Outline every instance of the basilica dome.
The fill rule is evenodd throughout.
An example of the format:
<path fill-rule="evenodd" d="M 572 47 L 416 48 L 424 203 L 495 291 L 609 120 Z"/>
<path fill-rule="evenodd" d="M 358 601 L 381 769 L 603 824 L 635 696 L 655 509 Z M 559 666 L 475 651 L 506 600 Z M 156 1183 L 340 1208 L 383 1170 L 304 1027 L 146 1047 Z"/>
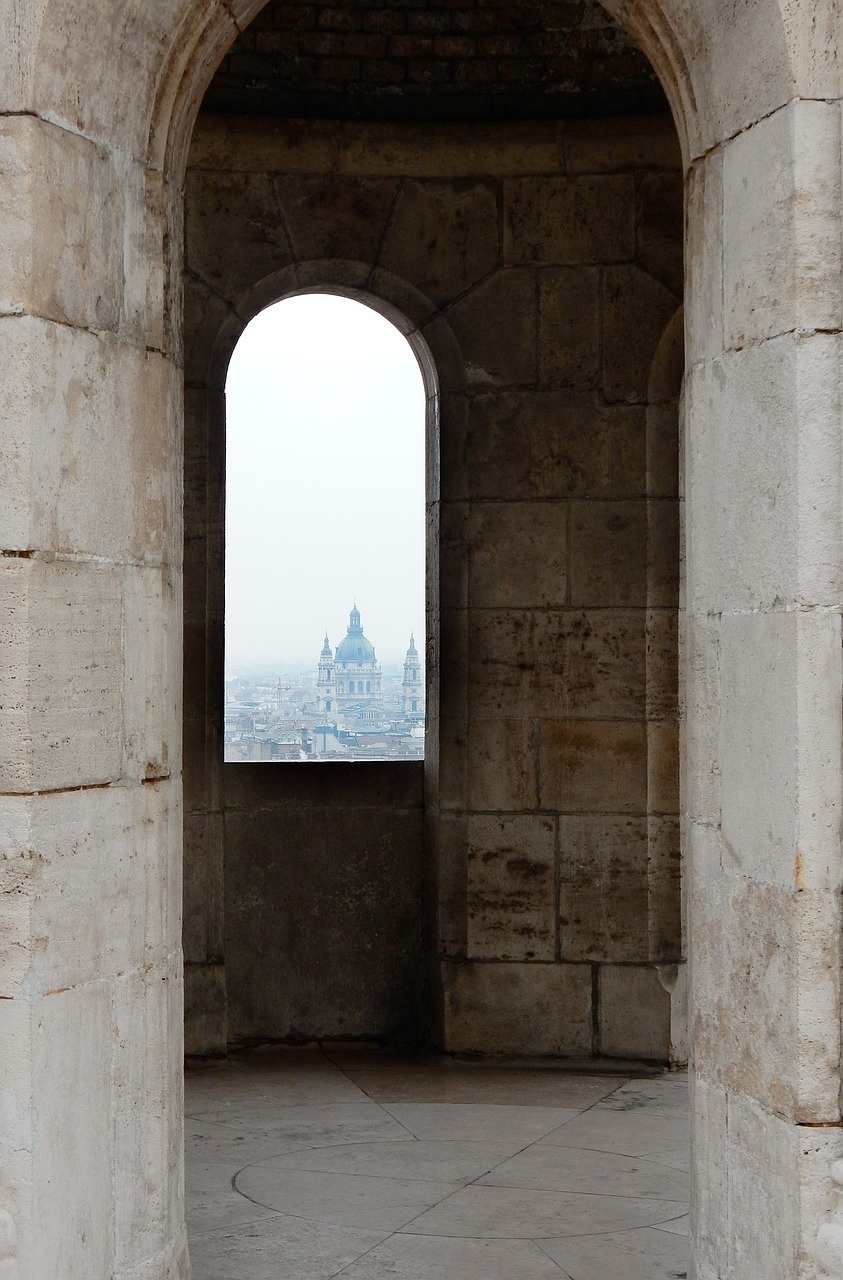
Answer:
<path fill-rule="evenodd" d="M 355 606 L 350 613 L 350 620 L 346 636 L 337 647 L 334 662 L 343 664 L 348 663 L 360 664 L 376 662 L 374 647 L 364 635 L 360 620 L 361 614 Z"/>

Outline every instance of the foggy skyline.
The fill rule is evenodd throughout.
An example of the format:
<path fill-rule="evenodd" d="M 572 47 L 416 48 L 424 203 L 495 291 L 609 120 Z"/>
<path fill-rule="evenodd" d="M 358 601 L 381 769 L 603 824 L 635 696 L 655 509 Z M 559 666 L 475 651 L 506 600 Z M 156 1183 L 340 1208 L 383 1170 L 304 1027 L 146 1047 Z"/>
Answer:
<path fill-rule="evenodd" d="M 413 351 L 395 327 L 371 309 L 345 298 L 306 294 L 274 305 L 251 321 L 232 356 L 226 386 L 226 668 L 277 663 L 315 669 L 326 629 L 333 649 L 346 634 L 349 612 L 356 599 L 365 633 L 381 662 L 402 662 L 412 630 L 420 646 L 424 637 L 424 385 Z"/>

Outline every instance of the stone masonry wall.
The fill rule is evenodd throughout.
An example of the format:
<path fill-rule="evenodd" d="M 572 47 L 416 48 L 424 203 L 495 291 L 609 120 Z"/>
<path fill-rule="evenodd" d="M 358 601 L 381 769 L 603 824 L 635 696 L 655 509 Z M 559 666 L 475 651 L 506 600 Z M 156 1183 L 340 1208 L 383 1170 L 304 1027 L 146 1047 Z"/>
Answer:
<path fill-rule="evenodd" d="M 289 115 L 377 118 L 531 118 L 665 109 L 662 90 L 648 61 L 625 32 L 596 0 L 526 0 L 518 5 L 482 0 L 389 0 L 385 3 L 356 3 L 334 0 L 330 3 L 269 3 L 237 40 L 216 73 L 205 101 L 210 110 Z"/>
<path fill-rule="evenodd" d="M 190 466 L 186 558 L 189 646 L 207 644 L 206 608 L 219 670 L 221 582 L 205 562 L 205 493 L 218 517 L 222 426 L 219 394 L 228 351 L 250 315 L 280 295 L 322 285 L 391 306 L 431 349 L 440 379 L 439 495 L 431 488 L 430 675 L 433 720 L 426 789 L 430 950 L 439 957 L 432 993 L 433 1036 L 452 1050 L 667 1058 L 670 1034 L 670 967 L 680 960 L 676 626 L 678 594 L 677 400 L 681 378 L 682 196 L 675 135 L 668 119 L 488 128 L 263 122 L 204 117 L 197 128 L 187 188 L 187 399 Z M 185 737 L 189 822 L 203 833 L 188 848 L 188 879 L 211 860 L 221 881 L 224 791 L 219 789 L 221 750 L 213 733 L 215 689 L 209 685 Z M 228 893 L 246 891 L 233 866 L 254 859 L 255 830 L 225 819 Z M 395 841 L 398 878 L 418 852 Z M 217 780 L 195 801 L 190 777 Z M 256 930 L 269 906 L 252 896 Z M 204 840 L 213 791 L 215 838 Z M 242 914 L 242 902 L 229 896 L 226 911 Z M 213 458 L 210 481 L 199 463 Z"/>
<path fill-rule="evenodd" d="M 225 766 L 226 987 L 228 998 L 228 1038 L 231 1043 L 275 1037 L 340 1039 L 371 1036 L 410 1048 L 425 1042 L 424 867 L 422 832 L 423 770 L 418 762 L 332 764 Z"/>
<path fill-rule="evenodd" d="M 4 712 L 3 891 L 0 895 L 0 1038 L 10 1065 L 3 1078 L 0 1207 L 2 1270 L 22 1280 L 142 1280 L 189 1276 L 182 1195 L 179 670 L 182 338 L 180 322 L 182 146 L 211 73 L 261 6 L 259 0 L 41 0 L 1 12 L 3 383 L 7 413 L 3 444 Z M 843 1271 L 836 1163 L 843 1153 L 840 1118 L 841 754 L 843 503 L 841 499 L 841 72 L 838 1 L 606 0 L 656 66 L 675 112 L 687 173 L 687 722 L 684 764 L 693 1051 L 692 1247 L 696 1280 L 809 1280 Z M 254 280 L 286 242 L 276 219 L 254 245 L 244 216 L 223 255 Z M 559 146 L 531 127 L 520 136 L 521 173 L 574 174 L 575 138 Z M 443 387 L 456 388 L 465 367 L 441 317 L 425 326 Z M 192 355 L 209 352 L 232 307 L 209 291 L 205 327 L 193 328 Z M 351 160 L 329 141 L 319 160 L 299 152 L 314 179 Z M 436 884 L 457 910 L 465 879 L 455 861 Z M 461 391 L 442 404 L 443 445 L 453 450 Z M 267 172 L 295 173 L 294 147 L 276 141 Z M 369 146 L 368 161 L 394 174 L 404 162 L 397 149 Z M 428 175 L 417 152 L 413 177 L 452 181 L 441 149 Z M 365 268 L 360 287 L 398 290 L 395 277 Z M 493 144 L 479 163 L 500 177 L 510 160 Z M 443 753 L 442 780 L 455 779 L 460 755 Z M 427 787 L 435 800 L 438 755 L 430 756 Z M 237 174 L 237 157 L 219 153 L 223 168 Z M 451 956 L 468 945 L 448 933 Z M 552 219 L 538 244 L 554 244 Z M 419 303 L 408 285 L 404 314 Z"/>

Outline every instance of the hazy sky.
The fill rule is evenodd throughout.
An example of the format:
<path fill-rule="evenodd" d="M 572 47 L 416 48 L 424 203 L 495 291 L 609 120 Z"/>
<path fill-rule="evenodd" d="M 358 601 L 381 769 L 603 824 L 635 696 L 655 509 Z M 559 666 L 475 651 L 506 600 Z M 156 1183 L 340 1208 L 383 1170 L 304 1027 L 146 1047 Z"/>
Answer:
<path fill-rule="evenodd" d="M 346 633 L 348 614 L 356 597 L 364 630 L 381 661 L 403 660 L 411 628 L 419 641 L 424 635 L 424 388 L 419 367 L 407 342 L 392 324 L 371 309 L 347 298 L 311 294 L 288 299 L 267 308 L 248 325 L 231 358 L 226 385 L 226 666 L 229 673 L 253 662 L 316 666 L 326 628 L 333 648 Z"/>

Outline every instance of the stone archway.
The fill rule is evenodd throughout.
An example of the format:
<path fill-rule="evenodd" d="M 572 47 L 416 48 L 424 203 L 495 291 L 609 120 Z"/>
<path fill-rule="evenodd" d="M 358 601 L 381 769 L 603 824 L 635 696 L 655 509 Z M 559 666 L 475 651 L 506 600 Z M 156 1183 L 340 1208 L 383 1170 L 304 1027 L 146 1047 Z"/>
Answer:
<path fill-rule="evenodd" d="M 428 643 L 438 653 L 439 459 L 440 417 L 449 422 L 462 391 L 457 341 L 428 298 L 395 274 L 363 262 L 339 259 L 294 261 L 265 274 L 238 293 L 235 263 L 224 263 L 220 291 L 211 297 L 200 279 L 189 294 L 184 321 L 189 350 L 185 404 L 186 472 L 186 599 L 185 670 L 200 673 L 185 702 L 186 1051 L 191 1055 L 225 1054 L 229 1041 L 296 1035 L 393 1036 L 409 1046 L 425 1039 L 426 863 L 423 831 L 425 806 L 435 806 L 435 771 L 418 762 L 366 762 L 364 785 L 354 765 L 313 765 L 224 767 L 221 743 L 224 587 L 221 512 L 224 489 L 225 380 L 231 353 L 249 321 L 271 303 L 306 293 L 333 293 L 355 300 L 379 312 L 401 332 L 418 361 L 425 388 Z M 295 969 L 294 993 L 280 980 L 260 997 L 260 974 Z M 219 261 L 218 247 L 211 231 L 204 246 L 194 245 L 194 263 L 201 276 L 204 261 Z M 271 827 L 279 837 L 273 854 L 250 834 L 250 815 L 257 812 L 256 830 Z M 429 766 L 438 759 L 438 718 L 430 717 L 427 750 Z M 262 955 L 251 950 L 256 931 L 268 942 Z M 313 874 L 317 847 L 325 865 Z M 268 252 L 264 266 L 276 264 L 279 256 Z M 431 682 L 430 705 L 436 707 L 437 689 Z M 297 926 L 302 915 L 312 923 L 306 931 Z M 268 221 L 276 216 L 271 206 L 263 211 Z M 339 941 L 329 947 L 333 928 Z"/>
<path fill-rule="evenodd" d="M 4 177 L 10 209 L 3 270 L 6 392 L 12 406 L 7 447 L 3 585 L 9 641 L 4 807 L 4 981 L 0 1039 L 15 1050 L 4 1108 L 2 1262 L 22 1280 L 48 1275 L 140 1277 L 187 1274 L 180 1193 L 181 1105 L 179 672 L 180 244 L 179 191 L 193 118 L 210 73 L 257 5 L 89 3 L 81 8 L 52 3 L 10 11 L 4 22 Z M 839 375 L 841 264 L 837 30 L 833 4 L 784 12 L 773 0 L 739 10 L 629 0 L 608 5 L 650 56 L 672 101 L 685 153 L 687 196 L 688 705 L 684 824 L 689 853 L 696 1180 L 695 1253 L 698 1277 L 816 1275 L 815 1238 L 832 1202 L 831 1162 L 839 1153 L 839 997 L 841 742 Z"/>

